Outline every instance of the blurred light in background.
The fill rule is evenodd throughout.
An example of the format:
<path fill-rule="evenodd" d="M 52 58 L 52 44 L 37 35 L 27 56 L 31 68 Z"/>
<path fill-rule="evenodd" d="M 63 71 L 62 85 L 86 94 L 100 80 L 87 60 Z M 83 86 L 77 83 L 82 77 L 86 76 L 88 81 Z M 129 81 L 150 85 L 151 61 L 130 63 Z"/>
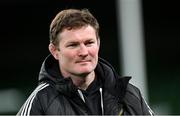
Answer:
<path fill-rule="evenodd" d="M 146 71 L 144 49 L 144 44 L 143 39 L 144 41 L 143 34 L 142 18 L 141 1 L 139 0 L 117 0 L 117 15 L 119 27 L 119 33 L 118 31 L 119 37 L 119 46 L 121 46 L 119 49 L 120 53 L 122 57 L 121 66 L 122 64 L 122 74 L 125 75 L 132 76 L 132 79 L 129 81 L 138 87 L 146 100 L 148 101 L 148 91 L 147 86 Z"/>
<path fill-rule="evenodd" d="M 24 102 L 24 98 L 22 93 L 16 89 L 12 89 L 14 88 L 10 89 L 0 90 L 0 114 L 5 114 L 11 112 L 17 112 L 20 108 L 19 106 Z"/>

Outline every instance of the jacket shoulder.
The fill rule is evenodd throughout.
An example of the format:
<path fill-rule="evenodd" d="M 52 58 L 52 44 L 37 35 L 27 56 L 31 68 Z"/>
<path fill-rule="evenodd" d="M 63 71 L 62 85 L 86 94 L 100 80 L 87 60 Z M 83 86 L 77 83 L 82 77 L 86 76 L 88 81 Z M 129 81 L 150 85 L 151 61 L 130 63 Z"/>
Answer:
<path fill-rule="evenodd" d="M 135 86 L 129 83 L 127 86 L 127 87 L 124 99 L 126 106 L 134 107 L 138 109 L 138 112 L 141 108 L 141 97 L 140 90 Z"/>
<path fill-rule="evenodd" d="M 37 93 L 37 99 L 39 99 L 39 101 L 42 107 L 44 112 L 46 112 L 46 111 L 48 107 L 59 94 L 57 90 L 56 90 L 54 85 L 51 83 L 46 83 L 48 86 Z"/>
<path fill-rule="evenodd" d="M 140 88 L 138 88 L 130 83 L 127 85 L 126 95 L 127 94 L 132 95 L 130 96 L 137 98 L 135 99 L 141 100 L 141 93 L 139 89 Z"/>
<path fill-rule="evenodd" d="M 25 102 L 18 113 L 16 114 L 19 115 L 25 115 L 38 114 L 42 114 L 47 108 L 49 103 L 53 100 L 54 96 L 56 96 L 57 92 L 56 94 L 55 90 L 53 90 L 53 86 L 50 83 L 45 83 L 47 82 L 43 83 L 40 83 L 34 90 Z"/>
<path fill-rule="evenodd" d="M 124 97 L 125 106 L 129 114 L 142 115 L 152 115 L 154 114 L 152 110 L 150 108 L 146 102 L 143 98 L 139 89 L 140 88 L 138 88 L 135 86 L 129 83 L 127 87 L 125 98 Z"/>

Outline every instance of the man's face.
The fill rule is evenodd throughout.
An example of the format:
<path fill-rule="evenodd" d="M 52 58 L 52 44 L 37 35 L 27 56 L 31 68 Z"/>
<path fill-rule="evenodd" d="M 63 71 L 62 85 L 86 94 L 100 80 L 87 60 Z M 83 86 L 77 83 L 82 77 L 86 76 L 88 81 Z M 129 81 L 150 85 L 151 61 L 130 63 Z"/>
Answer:
<path fill-rule="evenodd" d="M 72 75 L 78 76 L 91 73 L 95 68 L 97 64 L 98 60 L 98 54 L 100 41 L 97 39 L 95 31 L 93 27 L 89 26 L 86 26 L 81 28 L 69 30 L 65 29 L 64 31 L 60 33 L 58 37 L 60 38 L 59 47 L 58 45 L 59 50 L 57 54 L 58 54 L 58 56 L 57 60 L 59 60 L 60 69 L 64 77 L 65 75 L 66 77 Z"/>

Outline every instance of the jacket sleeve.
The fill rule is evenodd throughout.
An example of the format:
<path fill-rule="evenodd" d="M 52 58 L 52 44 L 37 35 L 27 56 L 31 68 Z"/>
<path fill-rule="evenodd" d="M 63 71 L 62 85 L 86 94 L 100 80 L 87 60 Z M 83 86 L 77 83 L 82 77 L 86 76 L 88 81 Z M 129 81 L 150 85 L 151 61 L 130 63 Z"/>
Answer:
<path fill-rule="evenodd" d="M 34 115 L 39 115 L 43 114 L 43 110 L 42 106 L 40 102 L 39 93 L 40 95 L 39 91 L 40 91 L 49 85 L 47 84 L 40 84 L 31 94 L 24 104 L 23 105 L 17 114 L 17 116 L 21 116 L 20 115 L 22 116 L 27 115 L 25 116 Z"/>
<path fill-rule="evenodd" d="M 150 116 L 154 115 L 153 111 L 151 109 L 148 105 L 145 100 L 141 94 L 140 90 L 138 88 L 131 84 L 128 84 L 127 90 L 125 98 L 126 105 L 128 110 L 130 114 L 143 115 L 152 115 Z"/>
<path fill-rule="evenodd" d="M 38 115 L 42 114 L 42 109 L 39 101 L 37 96 L 32 97 L 30 96 L 23 105 L 17 114 L 17 116 L 22 115 L 27 115 L 25 116 L 34 115 Z"/>
<path fill-rule="evenodd" d="M 154 113 L 149 106 L 145 100 L 142 96 L 141 94 L 141 102 L 142 106 L 143 114 L 145 114 L 153 116 L 154 114 Z"/>

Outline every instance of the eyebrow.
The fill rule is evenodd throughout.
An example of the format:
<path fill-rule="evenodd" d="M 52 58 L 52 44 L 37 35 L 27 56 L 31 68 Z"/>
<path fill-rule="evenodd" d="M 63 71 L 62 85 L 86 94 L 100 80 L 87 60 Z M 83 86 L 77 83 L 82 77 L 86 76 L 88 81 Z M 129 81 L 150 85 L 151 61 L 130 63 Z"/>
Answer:
<path fill-rule="evenodd" d="M 71 40 L 67 42 L 68 44 L 71 43 L 78 43 L 80 42 L 75 40 Z M 94 39 L 92 38 L 90 38 L 86 40 L 83 42 L 94 41 Z"/>

